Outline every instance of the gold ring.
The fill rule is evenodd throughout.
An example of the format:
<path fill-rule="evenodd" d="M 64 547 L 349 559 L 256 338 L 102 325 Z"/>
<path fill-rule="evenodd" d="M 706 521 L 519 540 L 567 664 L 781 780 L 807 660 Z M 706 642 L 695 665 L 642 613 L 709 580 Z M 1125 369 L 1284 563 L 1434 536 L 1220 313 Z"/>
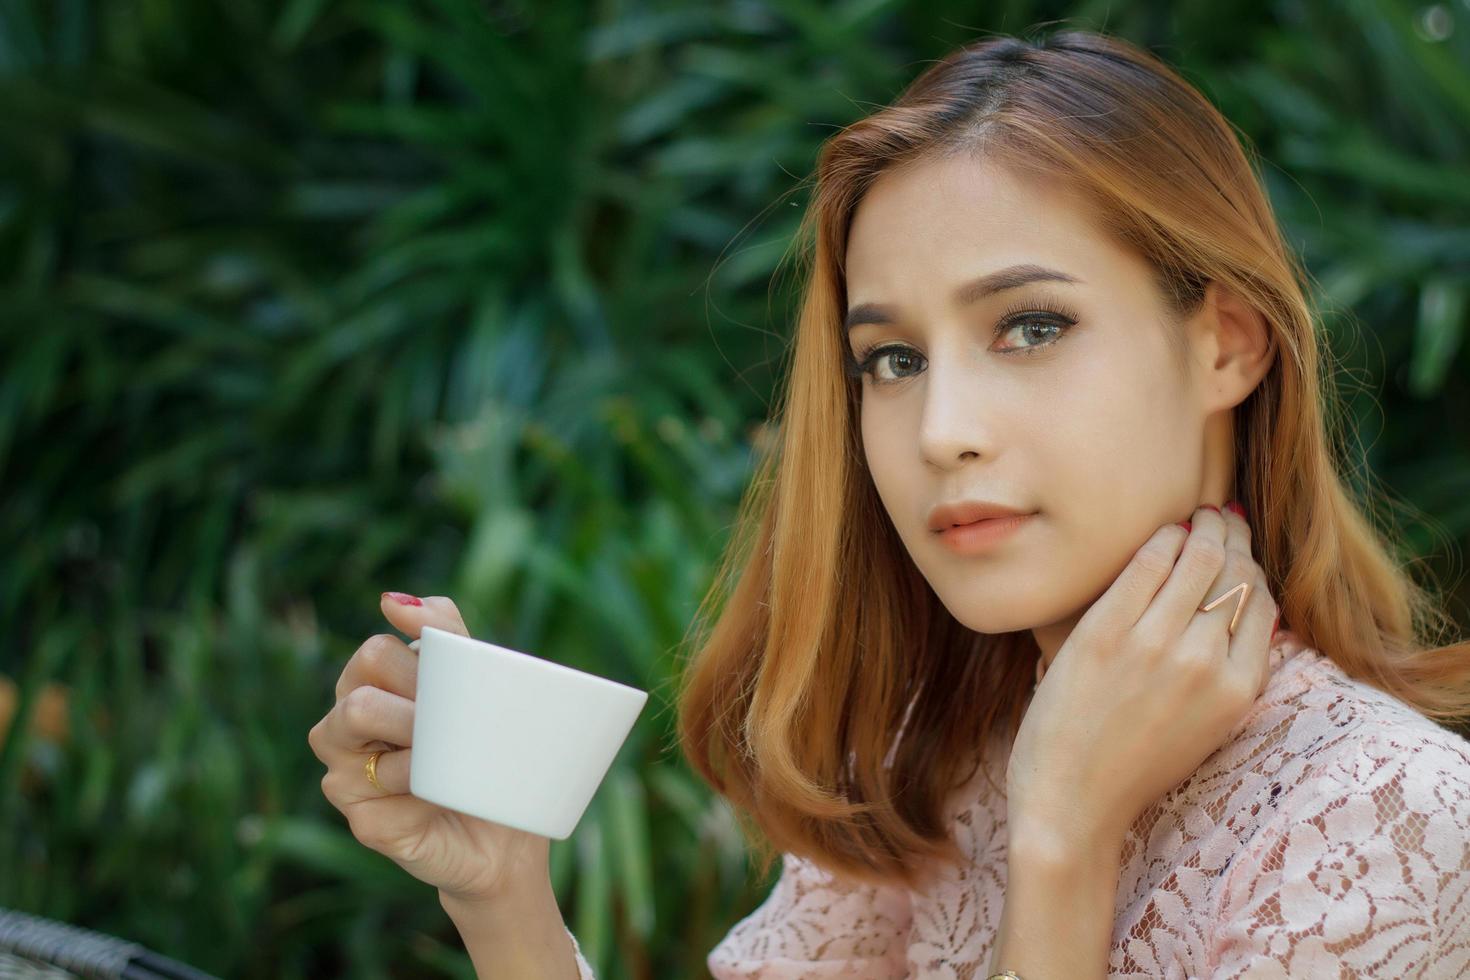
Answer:
<path fill-rule="evenodd" d="M 379 758 L 385 750 L 380 749 L 372 753 L 367 760 L 365 764 L 365 772 L 370 783 L 376 788 L 381 791 L 386 789 L 379 783 L 376 772 L 376 766 Z"/>
<path fill-rule="evenodd" d="M 1241 593 L 1227 629 L 1229 634 L 1233 636 L 1239 617 L 1251 590 L 1251 586 L 1247 582 L 1242 582 L 1207 604 L 1201 606 L 1198 611 L 1209 611 L 1222 603 L 1228 596 Z"/>

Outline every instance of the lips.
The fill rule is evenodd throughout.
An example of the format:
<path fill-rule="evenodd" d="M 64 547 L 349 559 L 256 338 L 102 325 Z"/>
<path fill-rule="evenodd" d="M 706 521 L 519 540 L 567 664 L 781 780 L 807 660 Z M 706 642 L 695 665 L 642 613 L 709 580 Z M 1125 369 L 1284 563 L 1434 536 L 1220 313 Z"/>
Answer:
<path fill-rule="evenodd" d="M 1022 516 L 1030 512 L 993 502 L 981 500 L 966 500 L 936 507 L 931 513 L 929 520 L 929 527 L 932 532 L 940 533 L 951 528 L 975 523 L 984 520 Z"/>
<path fill-rule="evenodd" d="M 973 522 L 952 526 L 936 533 L 943 547 L 959 555 L 977 556 L 999 547 L 1031 522 L 1035 515 L 1022 513 L 1001 517 L 981 519 Z"/>

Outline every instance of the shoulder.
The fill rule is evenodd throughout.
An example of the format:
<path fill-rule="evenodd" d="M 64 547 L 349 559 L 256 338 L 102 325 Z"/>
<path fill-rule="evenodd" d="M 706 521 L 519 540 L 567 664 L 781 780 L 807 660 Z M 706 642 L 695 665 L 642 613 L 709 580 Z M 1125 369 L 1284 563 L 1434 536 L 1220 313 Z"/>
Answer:
<path fill-rule="evenodd" d="M 1272 650 L 1271 674 L 1259 700 L 1199 777 L 1202 792 L 1218 792 L 1223 785 L 1240 813 L 1241 829 L 1259 845 L 1287 833 L 1292 826 L 1314 821 L 1326 836 L 1339 838 L 1362 828 L 1370 812 L 1371 822 L 1421 818 L 1432 811 L 1437 825 L 1465 826 L 1470 823 L 1470 741 L 1421 714 L 1411 706 L 1368 683 L 1349 676 L 1330 659 L 1291 636 Z M 1416 825 L 1403 830 L 1416 834 Z"/>
<path fill-rule="evenodd" d="M 1314 976 L 1318 975 L 1451 976 L 1451 958 L 1464 954 L 1444 939 L 1470 934 L 1470 905 L 1464 902 L 1470 878 L 1470 742 L 1374 686 L 1351 678 L 1321 654 L 1306 652 L 1273 683 L 1274 693 L 1241 739 L 1251 759 L 1241 777 L 1240 825 L 1250 827 L 1221 889 L 1210 957 L 1218 975 Z"/>
<path fill-rule="evenodd" d="M 1329 658 L 1310 650 L 1303 667 L 1304 687 L 1298 703 L 1312 729 L 1342 733 L 1333 748 L 1312 761 L 1314 773 L 1331 784 L 1347 787 L 1377 787 L 1390 783 L 1440 783 L 1449 793 L 1464 799 L 1470 796 L 1470 740 L 1430 719 L 1410 705 L 1371 684 L 1348 676 Z"/>
<path fill-rule="evenodd" d="M 1470 830 L 1470 740 L 1428 718 L 1408 704 L 1366 682 L 1348 676 L 1333 661 L 1313 649 L 1297 645 L 1288 649 L 1278 676 L 1273 677 L 1274 696 L 1248 728 L 1257 741 L 1272 733 L 1277 760 L 1274 774 L 1286 791 L 1280 800 L 1281 822 L 1285 828 L 1313 822 L 1329 838 L 1352 837 L 1366 832 L 1418 834 L 1426 830 L 1442 835 L 1459 834 L 1459 849 Z"/>
<path fill-rule="evenodd" d="M 1331 806 L 1334 800 L 1358 800 L 1365 809 L 1370 803 L 1379 823 L 1397 820 L 1411 822 L 1401 829 L 1412 834 L 1420 828 L 1446 830 L 1457 828 L 1462 850 L 1465 837 L 1470 836 L 1470 741 L 1404 706 L 1368 711 L 1336 750 L 1317 760 L 1313 768 L 1315 791 L 1302 802 L 1309 807 Z"/>
<path fill-rule="evenodd" d="M 1470 769 L 1470 741 L 1432 720 L 1405 702 L 1367 682 L 1347 675 L 1335 662 L 1290 633 L 1285 632 L 1270 654 L 1270 675 L 1261 696 L 1231 736 L 1231 743 L 1268 746 L 1273 755 L 1293 760 L 1301 777 L 1323 775 L 1370 750 L 1392 754 L 1437 753 L 1455 776 L 1464 776 Z"/>

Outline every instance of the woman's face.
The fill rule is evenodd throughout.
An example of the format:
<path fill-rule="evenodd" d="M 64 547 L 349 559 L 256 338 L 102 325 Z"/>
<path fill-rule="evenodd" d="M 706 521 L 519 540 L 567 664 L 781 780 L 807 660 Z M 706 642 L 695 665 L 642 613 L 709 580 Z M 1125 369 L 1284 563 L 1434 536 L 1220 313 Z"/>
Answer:
<path fill-rule="evenodd" d="M 894 344 L 871 360 L 861 382 L 861 437 L 877 492 L 915 563 L 952 615 L 972 630 L 990 633 L 1034 628 L 1045 652 L 1047 629 L 1061 637 L 1124 568 L 1138 547 L 1163 523 L 1188 519 L 1200 503 L 1223 504 L 1231 490 L 1229 407 L 1243 399 L 1266 368 L 1244 370 L 1210 326 L 1221 323 L 1214 286 L 1203 313 L 1183 326 L 1170 325 L 1146 263 L 1100 235 L 1077 202 L 1057 189 L 1014 177 L 994 166 L 957 156 L 884 173 L 863 198 L 851 224 L 846 259 L 850 351 L 861 362 L 865 348 Z M 959 553 L 929 526 L 934 507 L 967 499 L 998 503 L 1034 515 L 978 553 Z M 1051 270 L 1072 280 L 1017 283 L 958 303 L 955 293 L 963 284 L 1018 267 Z M 1183 368 L 1164 331 L 1183 329 L 1191 363 Z"/>

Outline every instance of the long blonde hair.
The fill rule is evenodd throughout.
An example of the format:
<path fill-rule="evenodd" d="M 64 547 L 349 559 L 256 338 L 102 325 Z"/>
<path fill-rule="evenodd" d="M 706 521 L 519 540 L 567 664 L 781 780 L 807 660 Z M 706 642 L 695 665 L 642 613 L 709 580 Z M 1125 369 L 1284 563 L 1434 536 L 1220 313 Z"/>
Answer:
<path fill-rule="evenodd" d="M 1168 311 L 1180 319 L 1197 308 L 1211 279 L 1230 285 L 1264 314 L 1278 350 L 1272 368 L 1237 411 L 1236 483 L 1283 625 L 1341 667 L 1443 724 L 1470 718 L 1470 644 L 1435 646 L 1454 625 L 1437 599 L 1410 579 L 1385 534 L 1340 477 L 1341 429 L 1323 408 L 1338 406 L 1333 376 L 1325 369 L 1305 273 L 1285 244 L 1249 153 L 1221 113 L 1163 62 L 1119 38 L 1068 29 L 1034 43 L 1001 35 L 966 45 L 925 70 L 894 103 L 832 135 L 819 153 L 814 194 L 796 239 L 805 281 L 787 379 L 727 552 L 690 630 L 699 639 L 679 680 L 679 745 L 700 775 L 732 804 L 764 875 L 781 851 L 798 853 L 854 880 L 915 886 L 927 859 L 961 860 L 943 810 L 949 793 L 974 775 L 987 740 L 1013 735 L 1030 691 L 1037 649 L 1031 633 L 980 634 L 964 627 L 945 609 L 912 562 L 882 506 L 864 462 L 859 429 L 860 383 L 844 375 L 844 256 L 849 223 L 860 198 L 882 171 L 935 153 L 966 153 L 1079 189 L 1115 240 L 1148 259 Z"/>

